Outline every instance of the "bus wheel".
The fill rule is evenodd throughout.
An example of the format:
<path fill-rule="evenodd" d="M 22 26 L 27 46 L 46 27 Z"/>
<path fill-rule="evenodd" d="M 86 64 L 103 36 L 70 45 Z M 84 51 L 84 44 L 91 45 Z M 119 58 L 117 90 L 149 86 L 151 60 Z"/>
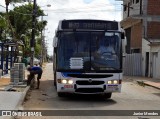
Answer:
<path fill-rule="evenodd" d="M 108 99 L 111 98 L 112 94 L 113 93 L 106 93 L 105 92 L 104 97 Z"/>
<path fill-rule="evenodd" d="M 54 72 L 54 86 L 56 86 L 56 72 Z"/>
<path fill-rule="evenodd" d="M 58 97 L 65 97 L 65 94 L 63 93 L 58 92 Z"/>
<path fill-rule="evenodd" d="M 54 79 L 54 86 L 56 86 L 56 81 Z"/>
<path fill-rule="evenodd" d="M 57 91 L 57 84 L 55 80 L 54 81 L 54 86 Z"/>

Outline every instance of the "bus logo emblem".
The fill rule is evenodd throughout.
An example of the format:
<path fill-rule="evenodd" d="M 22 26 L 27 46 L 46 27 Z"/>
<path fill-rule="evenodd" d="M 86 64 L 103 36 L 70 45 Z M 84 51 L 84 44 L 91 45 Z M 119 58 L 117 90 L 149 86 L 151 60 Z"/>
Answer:
<path fill-rule="evenodd" d="M 89 83 L 93 82 L 92 81 L 91 77 L 89 80 Z"/>

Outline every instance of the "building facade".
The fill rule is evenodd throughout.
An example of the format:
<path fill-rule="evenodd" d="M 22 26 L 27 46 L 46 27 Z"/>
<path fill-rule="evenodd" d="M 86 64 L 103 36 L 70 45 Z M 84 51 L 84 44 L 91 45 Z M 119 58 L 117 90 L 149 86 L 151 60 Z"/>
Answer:
<path fill-rule="evenodd" d="M 142 75 L 147 77 L 160 78 L 160 9 L 159 11 L 160 4 L 160 0 L 123 0 L 123 19 L 121 22 L 122 27 L 125 29 L 127 38 L 127 44 L 126 51 L 128 54 L 135 53 L 141 53 L 142 55 Z"/>

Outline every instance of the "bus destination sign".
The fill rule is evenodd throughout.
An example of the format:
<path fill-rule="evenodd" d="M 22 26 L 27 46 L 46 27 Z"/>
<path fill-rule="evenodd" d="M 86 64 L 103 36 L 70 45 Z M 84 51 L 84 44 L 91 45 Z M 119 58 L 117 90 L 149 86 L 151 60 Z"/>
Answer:
<path fill-rule="evenodd" d="M 94 20 L 90 21 L 92 20 L 66 20 L 62 21 L 62 29 L 84 29 L 88 30 L 86 29 L 102 30 L 118 30 L 118 22 L 114 21 L 108 21 Z"/>

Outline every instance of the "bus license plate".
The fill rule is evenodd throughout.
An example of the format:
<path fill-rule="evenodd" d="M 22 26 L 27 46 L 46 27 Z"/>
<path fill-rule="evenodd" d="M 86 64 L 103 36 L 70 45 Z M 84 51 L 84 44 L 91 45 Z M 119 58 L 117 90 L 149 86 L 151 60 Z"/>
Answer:
<path fill-rule="evenodd" d="M 64 85 L 64 88 L 73 88 L 73 85 Z"/>

